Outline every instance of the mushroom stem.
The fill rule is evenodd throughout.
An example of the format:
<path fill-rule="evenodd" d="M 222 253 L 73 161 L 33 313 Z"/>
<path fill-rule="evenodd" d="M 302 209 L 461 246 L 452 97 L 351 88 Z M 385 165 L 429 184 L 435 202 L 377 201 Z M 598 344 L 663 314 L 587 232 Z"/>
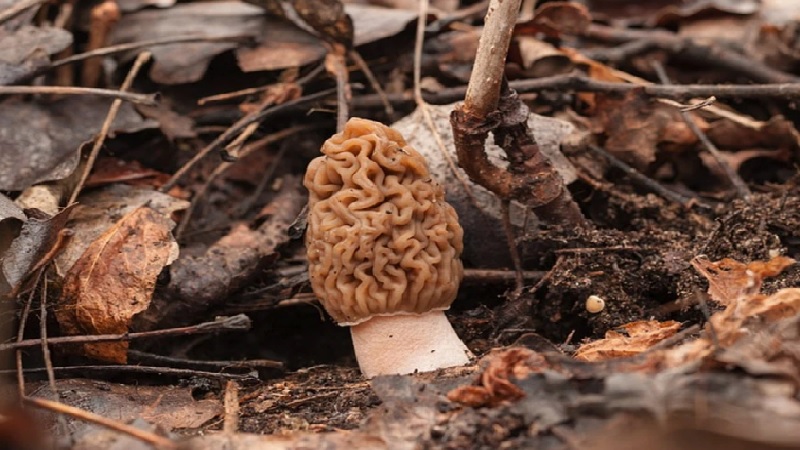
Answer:
<path fill-rule="evenodd" d="M 439 310 L 417 315 L 375 316 L 364 322 L 350 327 L 352 339 L 357 360 L 364 376 L 370 378 L 380 375 L 393 374 L 403 374 L 432 371 L 442 368 L 466 365 L 472 355 L 453 329 L 443 311 Z"/>

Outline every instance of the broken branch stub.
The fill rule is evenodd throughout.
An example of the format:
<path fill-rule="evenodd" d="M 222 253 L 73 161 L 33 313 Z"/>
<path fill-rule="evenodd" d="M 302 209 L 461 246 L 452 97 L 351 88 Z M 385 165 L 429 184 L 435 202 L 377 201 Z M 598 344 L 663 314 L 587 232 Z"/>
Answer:
<path fill-rule="evenodd" d="M 505 83 L 499 106 L 499 110 L 485 117 L 476 116 L 464 105 L 457 107 L 451 115 L 455 146 L 460 166 L 466 171 L 470 178 L 504 200 L 515 200 L 532 208 L 540 219 L 548 223 L 568 223 L 585 227 L 586 221 L 576 204 L 572 199 L 556 169 L 539 149 L 527 127 L 528 108 L 523 104 L 515 92 Z M 485 142 L 491 130 L 495 135 L 495 141 L 505 152 L 510 163 L 507 171 L 490 162 L 485 150 Z"/>

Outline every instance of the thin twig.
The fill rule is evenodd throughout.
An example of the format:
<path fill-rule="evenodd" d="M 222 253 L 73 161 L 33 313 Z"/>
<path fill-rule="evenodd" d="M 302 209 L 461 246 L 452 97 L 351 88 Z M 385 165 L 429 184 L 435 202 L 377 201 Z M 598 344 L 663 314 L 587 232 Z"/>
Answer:
<path fill-rule="evenodd" d="M 206 367 L 220 370 L 231 369 L 285 369 L 284 363 L 279 361 L 263 359 L 232 361 L 200 360 L 172 357 L 165 356 L 136 350 L 128 349 L 128 356 L 142 362 L 150 361 L 150 363 L 173 366 L 182 366 L 192 368 Z"/>
<path fill-rule="evenodd" d="M 119 99 L 133 103 L 151 106 L 157 105 L 157 94 L 140 94 L 106 89 L 77 87 L 59 86 L 0 86 L 0 95 L 52 94 L 53 95 L 93 95 L 106 98 Z"/>
<path fill-rule="evenodd" d="M 126 424 L 106 418 L 92 412 L 54 401 L 32 397 L 24 397 L 24 402 L 35 407 L 57 413 L 67 415 L 73 418 L 98 425 L 116 431 L 123 433 L 159 448 L 168 449 L 177 449 L 178 445 L 169 439 L 151 432 Z"/>
<path fill-rule="evenodd" d="M 77 344 L 122 341 L 127 341 L 144 338 L 152 338 L 209 333 L 221 331 L 245 331 L 250 329 L 252 321 L 246 316 L 241 314 L 234 316 L 221 318 L 212 322 L 206 322 L 191 326 L 165 329 L 144 332 L 112 334 L 65 336 L 55 337 L 48 340 L 49 345 Z M 5 351 L 37 346 L 41 344 L 41 339 L 25 339 L 17 342 L 0 344 L 0 352 Z"/>
<path fill-rule="evenodd" d="M 800 83 L 746 84 L 705 84 L 663 85 L 653 84 L 643 85 L 628 83 L 599 81 L 577 73 L 532 79 L 509 81 L 509 86 L 519 93 L 533 93 L 552 90 L 562 92 L 572 90 L 578 92 L 596 92 L 624 94 L 633 90 L 639 90 L 643 95 L 678 100 L 688 100 L 698 97 L 707 97 L 749 99 L 770 98 L 791 99 L 800 97 Z M 423 93 L 425 101 L 432 104 L 448 104 L 462 99 L 466 93 L 466 86 L 442 89 L 434 93 Z M 355 108 L 377 108 L 382 107 L 381 99 L 376 95 L 370 94 L 354 98 L 350 105 Z M 388 94 L 389 101 L 396 106 L 409 106 L 415 102 L 414 93 Z"/>
<path fill-rule="evenodd" d="M 254 88 L 249 88 L 231 92 L 204 97 L 196 101 L 201 106 L 211 102 L 224 101 L 233 99 L 239 97 L 256 94 L 267 91 L 275 87 L 277 84 L 271 84 Z M 279 82 L 278 85 L 286 83 L 290 84 L 294 84 L 298 86 L 302 86 L 315 78 L 326 69 L 324 63 L 318 65 L 307 74 L 293 82 Z"/>
<path fill-rule="evenodd" d="M 621 170 L 633 181 L 667 200 L 684 206 L 688 206 L 696 202 L 700 207 L 709 208 L 711 207 L 693 197 L 689 197 L 669 189 L 652 179 L 642 174 L 632 167 L 598 146 L 590 143 L 586 148 L 606 159 L 611 166 Z"/>
<path fill-rule="evenodd" d="M 99 134 L 95 141 L 86 161 L 82 175 L 71 195 L 67 204 L 70 205 L 76 202 L 78 196 L 83 188 L 86 181 L 87 180 L 102 147 L 111 129 L 113 123 L 122 105 L 122 100 L 116 98 L 113 102 L 103 123 Z M 142 66 L 150 59 L 152 53 L 144 52 L 139 54 L 126 77 L 120 88 L 120 92 L 124 92 L 129 89 Z"/>
<path fill-rule="evenodd" d="M 170 189 L 190 170 L 201 160 L 210 153 L 221 148 L 226 144 L 251 123 L 260 122 L 273 115 L 281 111 L 326 97 L 335 92 L 335 89 L 327 89 L 322 91 L 292 100 L 286 102 L 282 104 L 256 110 L 240 119 L 212 142 L 204 148 L 199 151 L 194 157 L 181 167 L 159 190 L 162 192 L 166 192 Z"/>
<path fill-rule="evenodd" d="M 17 15 L 32 7 L 39 5 L 45 2 L 45 0 L 22 0 L 0 12 L 0 24 L 1 24 L 11 19 Z"/>
<path fill-rule="evenodd" d="M 49 384 L 49 386 L 55 399 L 58 399 L 58 394 L 50 351 L 48 343 L 47 320 L 47 277 L 44 277 L 42 284 L 42 290 L 40 298 L 40 334 L 42 355 L 46 370 Z"/>
<path fill-rule="evenodd" d="M 521 295 L 524 286 L 523 269 L 514 231 L 510 216 L 510 201 L 506 200 L 501 200 L 501 211 L 503 226 L 509 251 L 515 271 L 515 288 L 511 296 L 515 298 Z"/>
<path fill-rule="evenodd" d="M 325 63 L 328 70 L 334 77 L 336 82 L 337 104 L 337 112 L 336 116 L 337 120 L 337 132 L 341 132 L 349 118 L 349 104 L 351 97 L 349 82 L 349 72 L 347 67 L 344 47 L 338 44 L 331 44 L 329 47 L 331 48 L 326 56 Z"/>
<path fill-rule="evenodd" d="M 694 120 L 690 112 L 682 108 L 678 110 L 682 119 L 690 129 L 697 137 L 716 162 L 718 166 L 725 174 L 729 181 L 734 187 L 739 197 L 749 203 L 752 194 L 746 183 L 730 165 L 725 161 L 717 147 L 713 144 L 707 136 L 698 126 Z M 662 64 L 656 60 L 652 64 L 662 84 L 670 86 L 671 82 Z"/>
<path fill-rule="evenodd" d="M 176 239 L 180 239 L 185 231 L 201 199 L 205 196 L 214 180 L 215 180 L 232 166 L 236 163 L 234 162 L 222 161 L 207 178 L 199 190 L 194 196 L 177 227 L 174 232 Z M 238 157 L 242 158 L 257 150 L 287 137 L 298 132 L 310 128 L 306 126 L 295 126 L 280 131 L 264 137 L 248 145 L 239 153 Z"/>
<path fill-rule="evenodd" d="M 414 99 L 423 116 L 425 123 L 435 140 L 439 151 L 446 161 L 451 172 L 461 184 L 470 201 L 476 208 L 481 209 L 482 207 L 475 196 L 468 181 L 458 169 L 456 162 L 447 148 L 434 123 L 428 105 L 423 98 L 421 82 L 422 60 L 426 19 L 428 15 L 429 0 L 420 0 L 414 51 L 414 66 L 413 73 Z"/>
<path fill-rule="evenodd" d="M 123 365 L 87 365 L 83 366 L 56 366 L 52 368 L 56 373 L 83 372 L 121 373 L 134 374 L 148 374 L 165 375 L 183 378 L 201 377 L 204 378 L 226 380 L 254 381 L 259 378 L 254 374 L 248 374 L 204 371 L 189 369 L 174 368 L 161 366 Z M 48 371 L 45 367 L 25 368 L 24 373 L 39 373 Z M 0 370 L 0 375 L 13 372 L 10 370 Z"/>
<path fill-rule="evenodd" d="M 385 112 L 390 120 L 394 120 L 395 111 L 388 99 L 387 95 L 383 88 L 366 62 L 357 50 L 350 50 L 349 55 L 353 60 L 364 75 L 365 75 L 371 86 L 381 100 L 384 106 Z"/>
<path fill-rule="evenodd" d="M 20 322 L 17 332 L 16 342 L 18 343 L 23 341 L 25 328 L 29 319 L 31 307 L 33 302 L 33 298 L 37 290 L 35 288 L 38 284 L 44 270 L 40 269 L 36 273 L 33 285 L 34 289 L 31 289 L 26 302 L 21 313 Z M 15 353 L 16 361 L 17 376 L 18 390 L 20 398 L 25 397 L 25 382 L 23 372 L 22 349 L 17 349 Z"/>

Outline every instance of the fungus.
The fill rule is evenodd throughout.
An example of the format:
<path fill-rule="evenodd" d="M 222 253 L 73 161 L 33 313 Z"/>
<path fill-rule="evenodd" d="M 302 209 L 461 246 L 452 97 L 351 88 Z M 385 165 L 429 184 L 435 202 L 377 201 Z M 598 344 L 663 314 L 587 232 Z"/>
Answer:
<path fill-rule="evenodd" d="M 343 131 L 326 140 L 321 150 L 323 154 L 309 164 L 303 183 L 309 191 L 308 227 L 306 237 L 310 281 L 312 288 L 326 310 L 339 325 L 350 327 L 356 357 L 363 374 L 368 378 L 384 374 L 401 374 L 430 371 L 469 363 L 470 352 L 458 337 L 444 314 L 454 300 L 463 275 L 461 259 L 463 234 L 455 210 L 445 201 L 443 188 L 433 181 L 423 156 L 407 144 L 398 132 L 377 122 L 356 118 L 349 120 Z"/>

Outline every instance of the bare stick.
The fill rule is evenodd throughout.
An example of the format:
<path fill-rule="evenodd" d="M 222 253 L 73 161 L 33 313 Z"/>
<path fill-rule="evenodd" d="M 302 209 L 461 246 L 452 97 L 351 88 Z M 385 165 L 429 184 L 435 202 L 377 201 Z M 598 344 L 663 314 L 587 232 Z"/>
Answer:
<path fill-rule="evenodd" d="M 388 99 L 387 94 L 374 74 L 358 51 L 354 50 L 350 50 L 349 55 L 366 77 L 370 85 L 382 101 L 387 116 L 392 120 L 394 120 L 395 111 Z"/>
<path fill-rule="evenodd" d="M 136 339 L 198 334 L 209 333 L 220 331 L 242 331 L 250 329 L 251 321 L 247 316 L 242 314 L 235 316 L 222 318 L 212 322 L 205 322 L 197 325 L 144 332 L 113 334 L 67 336 L 54 337 L 48 340 L 49 345 L 77 344 L 122 341 L 128 341 Z M 5 351 L 37 346 L 41 344 L 41 339 L 26 339 L 16 342 L 0 344 L 0 352 Z"/>
<path fill-rule="evenodd" d="M 52 398 L 58 398 L 58 391 L 56 386 L 55 375 L 53 368 L 50 351 L 48 343 L 47 320 L 47 277 L 44 277 L 42 285 L 42 291 L 40 299 L 40 330 L 41 348 L 50 388 L 54 397 Z"/>
<path fill-rule="evenodd" d="M 106 139 L 113 123 L 122 105 L 122 100 L 116 98 L 111 106 L 105 120 L 89 154 L 81 177 L 70 197 L 68 205 L 73 204 L 82 190 Z M 151 55 L 149 52 L 144 52 L 138 55 L 138 56 L 120 88 L 121 93 L 127 91 L 131 86 L 136 76 L 143 65 L 150 59 Z"/>
<path fill-rule="evenodd" d="M 156 94 L 139 94 L 106 89 L 74 87 L 50 86 L 0 86 L 0 95 L 35 94 L 76 95 L 93 95 L 101 97 L 124 100 L 132 103 L 153 106 L 157 105 Z"/>
<path fill-rule="evenodd" d="M 713 144 L 707 136 L 697 125 L 693 119 L 691 113 L 680 107 L 679 112 L 683 120 L 689 128 L 697 137 L 716 162 L 718 166 L 726 176 L 737 192 L 738 196 L 748 201 L 752 194 L 747 185 L 733 168 L 725 161 L 717 147 Z M 662 84 L 667 85 L 672 84 L 662 64 L 657 61 L 653 61 L 653 66 Z"/>
<path fill-rule="evenodd" d="M 59 373 L 90 372 L 113 373 L 144 374 L 154 374 L 164 376 L 164 375 L 184 378 L 199 377 L 213 379 L 251 381 L 258 379 L 257 375 L 251 374 L 215 372 L 159 366 L 153 366 L 133 365 L 130 364 L 126 365 L 96 365 L 74 366 L 57 366 L 53 367 L 54 372 Z M 37 373 L 46 372 L 47 369 L 43 367 L 25 368 L 24 373 Z M 12 371 L 4 371 L 0 370 L 0 374 L 8 373 Z"/>
<path fill-rule="evenodd" d="M 519 10 L 522 0 L 491 0 L 488 9 L 473 68 L 465 97 L 464 106 L 467 112 L 475 116 L 486 117 L 497 109 L 500 95 L 500 87 L 504 73 L 506 57 Z"/>
<path fill-rule="evenodd" d="M 239 424 L 240 407 L 239 398 L 239 386 L 235 381 L 229 380 L 226 385 L 224 396 L 224 406 L 223 433 L 232 434 L 238 430 Z"/>
<path fill-rule="evenodd" d="M 58 402 L 34 397 L 24 397 L 24 402 L 35 407 L 57 413 L 67 415 L 76 419 L 95 424 L 116 431 L 123 433 L 159 448 L 168 449 L 177 449 L 178 445 L 171 440 L 148 431 L 129 425 L 103 417 L 94 413 Z"/>
<path fill-rule="evenodd" d="M 731 84 L 643 85 L 619 82 L 606 82 L 575 74 L 570 74 L 532 79 L 509 81 L 509 87 L 520 93 L 533 93 L 550 90 L 561 91 L 617 93 L 622 94 L 638 89 L 643 95 L 678 100 L 686 100 L 698 97 L 737 98 L 741 99 L 762 98 L 794 99 L 800 97 L 800 83 L 750 84 L 735 85 Z M 424 93 L 425 101 L 434 104 L 444 104 L 451 103 L 463 98 L 466 93 L 466 86 L 441 89 L 435 93 Z M 352 100 L 351 105 L 357 108 L 374 108 L 383 106 L 377 95 L 370 94 L 357 97 Z M 396 106 L 412 105 L 415 100 L 413 93 L 389 94 L 388 99 Z"/>

